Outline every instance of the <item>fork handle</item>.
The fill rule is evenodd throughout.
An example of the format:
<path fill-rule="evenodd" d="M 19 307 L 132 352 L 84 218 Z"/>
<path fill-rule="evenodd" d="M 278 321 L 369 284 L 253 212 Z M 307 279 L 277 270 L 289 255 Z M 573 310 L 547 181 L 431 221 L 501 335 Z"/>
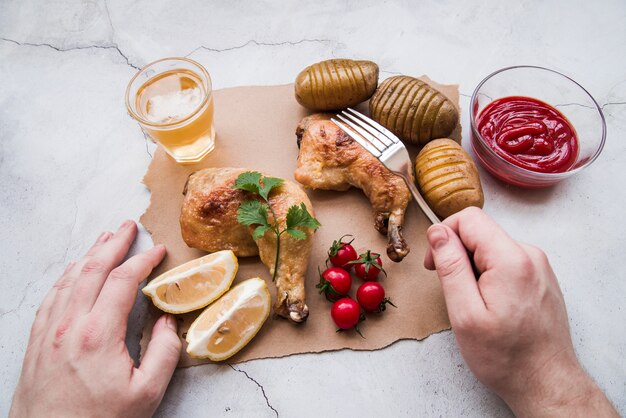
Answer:
<path fill-rule="evenodd" d="M 408 178 L 404 175 L 401 175 L 408 187 L 414 198 L 418 204 L 423 213 L 425 214 L 432 224 L 440 223 L 441 221 L 428 205 L 415 185 L 412 179 Z"/>
<path fill-rule="evenodd" d="M 432 224 L 440 223 L 441 221 L 428 205 L 419 191 L 410 177 L 408 177 L 401 173 L 398 173 L 404 180 L 416 201 L 423 212 L 425 214 Z M 470 262 L 473 272 L 477 281 L 479 278 L 481 273 L 480 272 L 475 264 L 474 259 L 473 253 L 466 249 L 468 258 Z"/>

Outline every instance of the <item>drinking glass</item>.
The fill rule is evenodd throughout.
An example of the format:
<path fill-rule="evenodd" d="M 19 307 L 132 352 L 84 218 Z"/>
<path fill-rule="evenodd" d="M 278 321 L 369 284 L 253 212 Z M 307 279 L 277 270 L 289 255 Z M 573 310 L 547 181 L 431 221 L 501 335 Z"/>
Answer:
<path fill-rule="evenodd" d="M 125 95 L 126 105 L 129 113 L 149 136 L 163 147 L 165 151 L 179 163 L 186 164 L 197 163 L 215 148 L 215 133 L 213 120 L 214 108 L 210 75 L 204 67 L 191 59 L 183 58 L 164 58 L 149 64 L 140 70 L 129 82 Z"/>

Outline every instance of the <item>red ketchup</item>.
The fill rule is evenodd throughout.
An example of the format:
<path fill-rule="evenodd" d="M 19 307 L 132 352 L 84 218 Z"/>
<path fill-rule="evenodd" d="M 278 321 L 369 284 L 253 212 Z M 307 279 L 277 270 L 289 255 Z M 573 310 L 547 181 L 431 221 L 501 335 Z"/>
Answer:
<path fill-rule="evenodd" d="M 576 161 L 578 150 L 578 142 L 576 133 L 573 127 L 563 114 L 553 107 L 537 99 L 519 96 L 512 96 L 495 100 L 485 107 L 477 119 L 477 127 L 480 134 L 487 144 L 499 155 L 513 164 L 531 171 L 547 173 L 566 172 Z"/>

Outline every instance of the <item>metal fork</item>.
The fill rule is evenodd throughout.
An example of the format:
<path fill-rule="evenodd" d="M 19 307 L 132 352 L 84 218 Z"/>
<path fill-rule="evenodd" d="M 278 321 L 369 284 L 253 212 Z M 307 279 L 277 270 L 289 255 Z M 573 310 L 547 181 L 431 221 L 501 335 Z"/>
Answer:
<path fill-rule="evenodd" d="M 414 184 L 412 173 L 412 163 L 406 147 L 393 133 L 375 121 L 353 109 L 349 108 L 336 115 L 338 119 L 330 118 L 336 125 L 374 156 L 386 167 L 395 174 L 403 178 L 409 189 L 423 212 L 433 224 L 442 222 L 428 205 Z M 476 267 L 472 253 L 467 249 L 467 255 L 477 281 L 481 274 L 480 270 Z"/>
<path fill-rule="evenodd" d="M 349 108 L 336 115 L 337 119 L 331 118 L 334 123 L 353 139 L 379 160 L 382 164 L 395 174 L 403 178 L 409 189 L 423 212 L 433 224 L 441 222 L 440 220 L 427 204 L 415 185 L 412 174 L 412 163 L 406 148 L 396 135 L 375 121 L 353 109 Z"/>

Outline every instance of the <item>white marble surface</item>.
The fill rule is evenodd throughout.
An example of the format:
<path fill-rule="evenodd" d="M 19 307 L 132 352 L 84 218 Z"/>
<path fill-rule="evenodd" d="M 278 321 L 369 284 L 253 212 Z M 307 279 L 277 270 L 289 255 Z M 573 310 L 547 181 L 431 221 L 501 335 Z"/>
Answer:
<path fill-rule="evenodd" d="M 148 204 L 149 194 L 141 182 L 153 149 L 127 114 L 123 102 L 124 86 L 139 67 L 159 57 L 187 55 L 207 66 L 217 88 L 240 85 L 289 83 L 303 66 L 329 57 L 360 57 L 379 62 L 382 78 L 396 73 L 427 74 L 440 82 L 461 84 L 464 133 L 468 132 L 467 105 L 473 88 L 483 76 L 500 67 L 524 63 L 546 66 L 566 73 L 588 88 L 604 109 L 609 133 L 604 153 L 591 168 L 552 190 L 522 191 L 505 186 L 482 172 L 488 211 L 518 239 L 536 244 L 547 250 L 561 283 L 569 310 L 574 341 L 580 360 L 621 412 L 626 415 L 626 272 L 624 208 L 626 204 L 626 3 L 622 1 L 498 1 L 468 2 L 451 0 L 432 2 L 382 1 L 255 2 L 76 0 L 0 0 L 0 286 L 0 415 L 6 415 L 19 373 L 30 325 L 41 299 L 68 261 L 78 258 L 103 228 L 113 229 L 126 217 L 137 219 Z M 421 342 L 405 341 L 376 352 L 341 352 L 254 361 L 234 366 L 214 365 L 178 370 L 157 416 L 507 416 L 510 410 L 474 378 L 461 357 L 450 332 L 442 332 Z M 136 343 L 145 303 L 141 298 L 132 316 L 129 343 Z M 146 249 L 152 241 L 144 230 L 133 250 Z"/>

